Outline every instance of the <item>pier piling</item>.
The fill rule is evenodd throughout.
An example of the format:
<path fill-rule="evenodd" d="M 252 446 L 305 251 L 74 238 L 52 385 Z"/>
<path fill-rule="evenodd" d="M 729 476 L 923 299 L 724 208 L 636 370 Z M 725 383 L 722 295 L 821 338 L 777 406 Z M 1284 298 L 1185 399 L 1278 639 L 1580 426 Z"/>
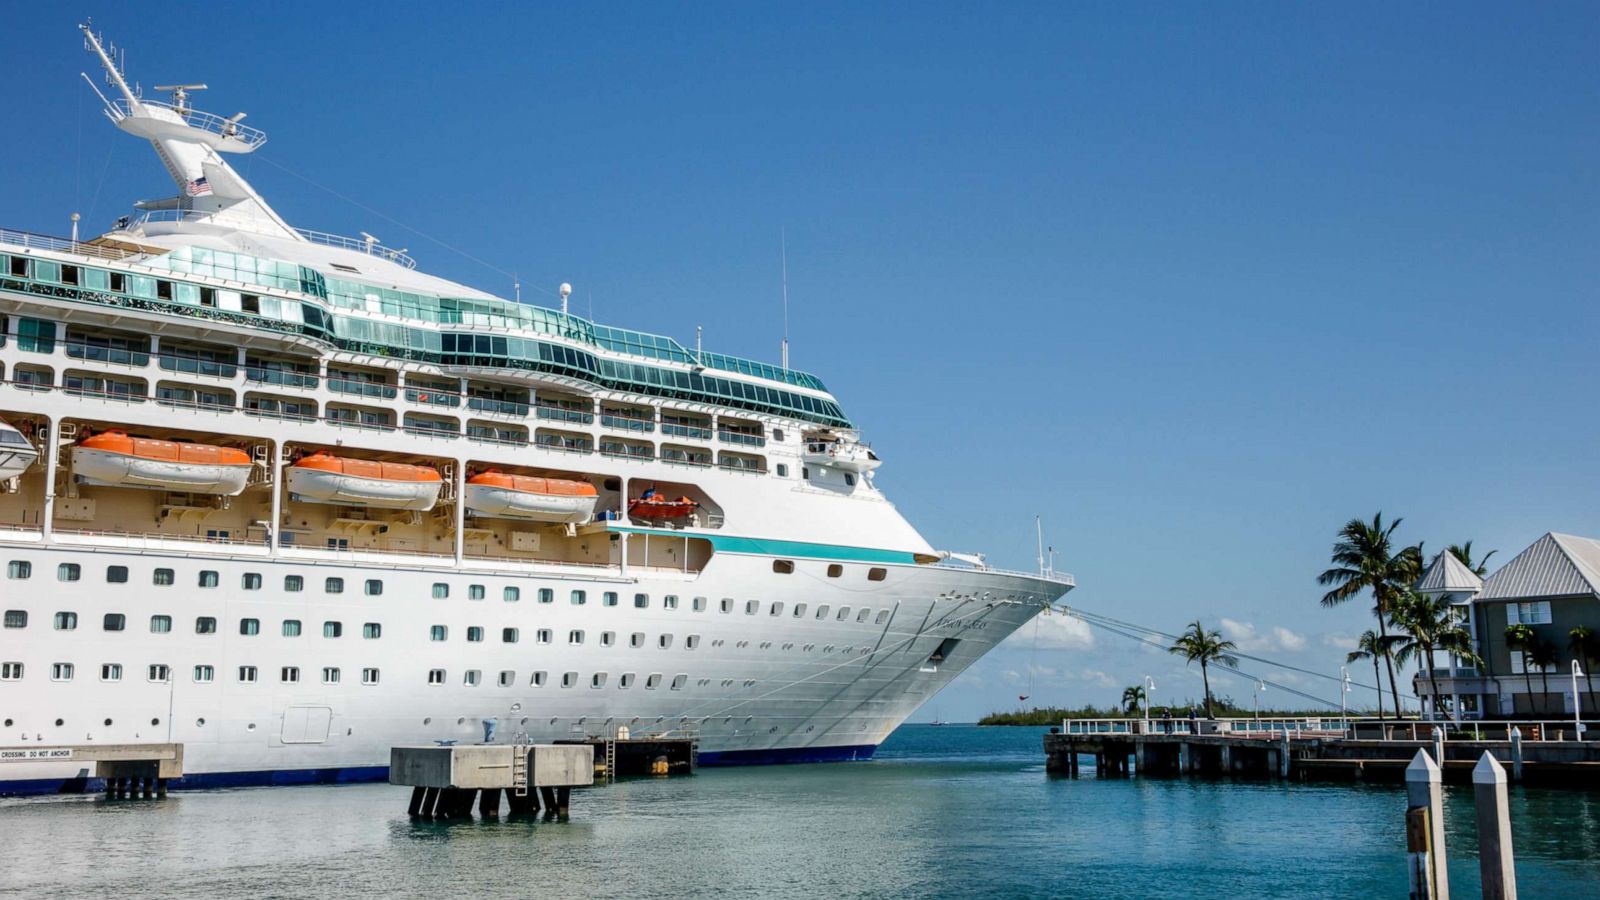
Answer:
<path fill-rule="evenodd" d="M 1517 895 L 1507 789 L 1507 777 L 1504 767 L 1486 750 L 1472 772 L 1482 890 L 1484 900 L 1515 900 Z"/>
<path fill-rule="evenodd" d="M 1449 894 L 1444 830 L 1441 769 L 1425 750 L 1419 749 L 1405 772 L 1408 804 L 1407 819 L 1408 850 L 1411 855 L 1411 896 L 1417 900 L 1448 900 Z"/>

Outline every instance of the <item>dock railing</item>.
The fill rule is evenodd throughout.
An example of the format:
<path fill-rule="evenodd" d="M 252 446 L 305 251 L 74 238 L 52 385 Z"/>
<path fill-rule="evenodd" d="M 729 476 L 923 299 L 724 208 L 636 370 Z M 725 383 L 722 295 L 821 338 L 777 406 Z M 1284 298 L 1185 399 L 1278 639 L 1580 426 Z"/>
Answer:
<path fill-rule="evenodd" d="M 1315 737 L 1357 740 L 1432 742 L 1435 728 L 1443 728 L 1445 741 L 1510 741 L 1512 728 L 1518 729 L 1524 742 L 1600 740 L 1600 720 L 1583 720 L 1583 735 L 1575 737 L 1577 729 L 1574 719 L 1524 720 L 1481 720 L 1445 721 L 1326 717 L 1248 717 L 1209 719 L 1169 718 L 1099 718 L 1063 719 L 1061 734 L 1087 737 L 1127 735 L 1205 735 L 1265 738 L 1287 733 L 1292 737 Z"/>

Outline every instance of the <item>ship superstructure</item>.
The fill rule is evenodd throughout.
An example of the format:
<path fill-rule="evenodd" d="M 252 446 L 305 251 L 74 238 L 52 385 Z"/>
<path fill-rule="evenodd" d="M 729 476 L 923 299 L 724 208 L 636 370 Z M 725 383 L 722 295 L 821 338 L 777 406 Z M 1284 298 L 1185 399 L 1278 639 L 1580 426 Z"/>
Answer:
<path fill-rule="evenodd" d="M 381 776 L 391 744 L 479 738 L 485 718 L 538 741 L 582 734 L 695 732 L 706 763 L 860 758 L 958 673 L 1072 587 L 1064 575 L 1005 573 L 933 550 L 873 483 L 880 461 L 818 378 L 492 295 L 420 272 L 405 251 L 290 227 L 224 159 L 262 146 L 265 133 L 191 107 L 192 85 L 176 86 L 171 104 L 140 98 L 95 34 L 83 29 L 112 86 L 105 113 L 122 130 L 149 140 L 179 190 L 89 242 L 0 230 L 0 599 L 0 748 L 92 742 L 182 741 L 191 783 L 253 783 Z M 70 763 L 25 763 L 0 768 L 0 792 L 53 785 L 78 773 Z"/>

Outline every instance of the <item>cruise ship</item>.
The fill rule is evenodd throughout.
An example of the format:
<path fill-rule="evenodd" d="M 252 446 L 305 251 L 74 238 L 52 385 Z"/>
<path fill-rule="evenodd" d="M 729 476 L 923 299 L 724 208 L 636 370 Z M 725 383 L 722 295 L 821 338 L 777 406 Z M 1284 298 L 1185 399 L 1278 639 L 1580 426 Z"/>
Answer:
<path fill-rule="evenodd" d="M 264 131 L 193 107 L 197 85 L 170 86 L 167 102 L 142 97 L 102 39 L 84 25 L 85 48 L 105 71 L 105 87 L 89 82 L 116 128 L 149 142 L 177 189 L 87 241 L 0 230 L 0 751 L 97 743 L 182 743 L 187 786 L 306 783 L 384 778 L 391 745 L 485 738 L 542 741 L 615 734 L 696 736 L 702 764 L 862 759 L 935 692 L 1073 587 L 1067 575 L 997 571 L 979 555 L 936 551 L 874 484 L 881 461 L 818 377 L 571 315 L 505 298 L 420 272 L 405 250 L 289 226 L 226 160 L 261 149 Z M 85 768 L 70 761 L 0 762 L 0 794 L 87 788 Z"/>

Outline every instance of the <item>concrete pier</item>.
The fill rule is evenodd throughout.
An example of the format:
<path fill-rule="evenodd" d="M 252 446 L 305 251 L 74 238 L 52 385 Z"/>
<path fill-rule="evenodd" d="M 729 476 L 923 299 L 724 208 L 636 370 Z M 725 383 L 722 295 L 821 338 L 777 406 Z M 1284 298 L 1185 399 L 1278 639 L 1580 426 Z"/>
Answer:
<path fill-rule="evenodd" d="M 407 810 L 410 817 L 443 820 L 471 818 L 475 801 L 481 818 L 498 817 L 502 794 L 512 815 L 538 813 L 542 805 L 548 818 L 569 816 L 571 788 L 593 785 L 595 774 L 592 748 L 585 744 L 536 745 L 526 744 L 408 746 L 391 748 L 389 783 L 413 788 Z"/>
<path fill-rule="evenodd" d="M 169 781 L 183 777 L 184 750 L 182 743 L 161 743 L 157 744 L 89 744 L 17 747 L 0 749 L 0 767 L 9 762 L 93 762 L 89 777 L 103 779 L 105 798 L 109 800 L 134 799 L 165 799 L 167 795 Z"/>

